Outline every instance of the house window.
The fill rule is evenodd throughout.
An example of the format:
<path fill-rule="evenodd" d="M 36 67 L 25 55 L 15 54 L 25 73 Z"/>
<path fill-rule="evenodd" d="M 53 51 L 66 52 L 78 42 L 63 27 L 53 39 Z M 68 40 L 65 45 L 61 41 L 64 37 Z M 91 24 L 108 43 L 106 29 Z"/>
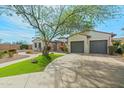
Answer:
<path fill-rule="evenodd" d="M 37 43 L 34 43 L 35 47 L 36 49 L 37 47 Z"/>
<path fill-rule="evenodd" d="M 41 48 L 41 43 L 39 43 L 39 48 Z"/>

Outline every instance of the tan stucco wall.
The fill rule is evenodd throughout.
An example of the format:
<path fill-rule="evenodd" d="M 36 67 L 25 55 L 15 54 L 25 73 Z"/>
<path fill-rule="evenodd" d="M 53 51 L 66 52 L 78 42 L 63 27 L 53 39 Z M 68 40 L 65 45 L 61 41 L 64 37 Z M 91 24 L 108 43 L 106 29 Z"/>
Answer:
<path fill-rule="evenodd" d="M 32 45 L 32 49 L 35 51 L 40 51 L 40 49 L 36 48 L 35 47 L 35 43 L 37 43 L 37 47 L 38 47 L 38 43 L 41 43 L 41 46 L 43 50 L 44 42 L 43 44 L 42 40 L 34 40 Z"/>
<path fill-rule="evenodd" d="M 73 41 L 82 41 L 83 39 L 84 43 L 84 51 L 87 51 L 87 44 L 86 40 L 87 42 L 87 37 L 83 35 L 77 34 L 73 36 L 72 35 L 69 39 L 68 37 L 68 44 L 69 52 L 71 52 L 71 47 L 70 43 Z"/>
<path fill-rule="evenodd" d="M 76 34 L 68 38 L 68 43 L 69 53 L 71 50 L 70 42 L 75 41 L 82 41 L 83 39 L 84 43 L 84 53 L 89 53 L 89 48 L 90 44 L 89 46 L 90 43 L 88 43 L 92 40 L 107 40 L 108 42 L 107 41 L 107 46 L 108 46 L 112 45 L 111 38 L 111 34 L 101 33 L 93 31 L 88 31 L 90 32 L 86 32 L 84 33 L 92 37 L 88 38 L 86 38 L 88 37 L 80 34 Z M 107 50 L 107 52 L 108 52 L 108 51 Z"/>

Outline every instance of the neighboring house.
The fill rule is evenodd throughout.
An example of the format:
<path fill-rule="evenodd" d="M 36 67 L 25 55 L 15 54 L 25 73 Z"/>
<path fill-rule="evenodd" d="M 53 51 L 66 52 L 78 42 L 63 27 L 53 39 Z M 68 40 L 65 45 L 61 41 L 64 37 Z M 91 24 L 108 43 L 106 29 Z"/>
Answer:
<path fill-rule="evenodd" d="M 44 42 L 39 38 L 34 38 L 36 39 L 32 40 L 33 44 L 32 45 L 32 49 L 35 51 L 41 51 L 42 50 L 44 46 Z"/>
<path fill-rule="evenodd" d="M 32 39 L 33 44 L 32 45 L 32 49 L 35 51 L 42 51 L 44 47 L 44 42 L 38 37 L 36 37 L 33 41 Z M 60 40 L 53 40 L 55 41 L 51 41 L 49 45 L 51 48 L 50 52 L 51 51 L 59 52 L 63 52 L 62 51 L 60 48 L 61 45 L 62 47 L 63 43 L 67 43 L 68 42 L 63 42 Z"/>
<path fill-rule="evenodd" d="M 70 53 L 96 53 L 105 54 L 109 53 L 108 45 L 109 46 L 113 45 L 112 44 L 112 37 L 113 37 L 116 35 L 112 33 L 103 32 L 92 30 L 91 31 L 81 32 L 74 34 L 68 37 L 68 48 Z"/>

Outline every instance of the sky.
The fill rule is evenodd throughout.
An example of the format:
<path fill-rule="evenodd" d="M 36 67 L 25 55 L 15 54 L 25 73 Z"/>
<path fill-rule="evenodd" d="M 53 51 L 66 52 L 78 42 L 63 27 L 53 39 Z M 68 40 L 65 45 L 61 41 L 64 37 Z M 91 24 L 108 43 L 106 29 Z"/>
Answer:
<path fill-rule="evenodd" d="M 32 41 L 32 37 L 36 36 L 35 35 L 35 31 L 31 26 L 26 23 L 23 22 L 21 17 L 15 16 L 9 16 L 3 15 L 1 16 L 0 17 L 0 39 L 2 39 L 2 42 L 10 42 L 10 43 L 23 40 L 24 41 L 28 42 L 26 43 L 31 43 Z"/>
<path fill-rule="evenodd" d="M 31 44 L 32 42 L 32 37 L 36 36 L 35 35 L 35 31 L 29 24 L 22 22 L 22 18 L 18 16 L 14 15 L 15 16 L 9 16 L 4 15 L 0 16 L 0 40 L 1 38 L 3 42 L 10 42 L 10 43 L 23 40 L 23 41 L 27 41 L 26 42 Z M 111 19 L 104 22 L 104 24 L 98 24 L 96 28 L 94 29 L 98 31 L 108 32 L 112 32 L 118 35 L 115 37 L 124 37 L 124 31 L 120 30 L 124 27 L 124 16 L 119 18 L 113 19 Z"/>

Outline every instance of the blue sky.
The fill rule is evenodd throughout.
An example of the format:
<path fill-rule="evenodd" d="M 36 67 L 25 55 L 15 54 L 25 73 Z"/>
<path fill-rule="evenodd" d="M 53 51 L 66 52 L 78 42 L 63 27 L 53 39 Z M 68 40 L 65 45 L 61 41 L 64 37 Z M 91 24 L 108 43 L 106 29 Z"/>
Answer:
<path fill-rule="evenodd" d="M 26 23 L 22 22 L 22 21 L 21 17 L 15 16 L 9 16 L 3 15 L 1 16 L 0 17 L 0 40 L 1 38 L 3 42 L 12 42 L 10 43 L 18 41 L 23 40 L 27 41 L 27 43 L 31 43 L 32 39 L 33 36 L 34 38 L 35 34 L 35 30 L 30 27 L 31 26 Z"/>
<path fill-rule="evenodd" d="M 0 39 L 2 39 L 4 43 L 5 42 L 14 42 L 22 40 L 28 41 L 26 42 L 31 43 L 32 39 L 33 36 L 34 38 L 35 34 L 35 30 L 28 25 L 27 23 L 23 23 L 21 19 L 21 17 L 15 16 L 9 16 L 4 15 L 0 16 Z M 124 17 L 120 17 L 122 18 L 119 18 L 108 20 L 103 24 L 96 25 L 98 26 L 95 29 L 99 31 L 108 32 L 112 32 L 118 35 L 115 37 L 124 37 L 124 31 L 123 31 L 120 29 L 124 27 Z"/>

